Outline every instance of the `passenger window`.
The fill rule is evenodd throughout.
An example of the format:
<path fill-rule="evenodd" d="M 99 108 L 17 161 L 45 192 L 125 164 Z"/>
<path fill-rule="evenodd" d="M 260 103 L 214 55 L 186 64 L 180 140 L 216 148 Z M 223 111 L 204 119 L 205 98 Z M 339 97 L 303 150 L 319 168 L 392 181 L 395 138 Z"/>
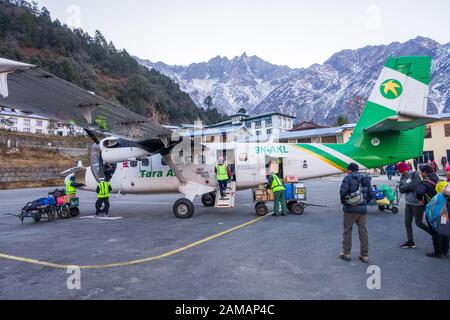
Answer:
<path fill-rule="evenodd" d="M 143 159 L 142 162 L 142 166 L 145 167 L 149 167 L 150 163 L 150 161 L 147 157 L 146 159 Z"/>
<path fill-rule="evenodd" d="M 161 165 L 164 166 L 168 166 L 168 165 L 167 161 L 163 158 L 161 158 Z"/>
<path fill-rule="evenodd" d="M 135 168 L 138 166 L 138 161 L 130 161 L 130 167 Z"/>

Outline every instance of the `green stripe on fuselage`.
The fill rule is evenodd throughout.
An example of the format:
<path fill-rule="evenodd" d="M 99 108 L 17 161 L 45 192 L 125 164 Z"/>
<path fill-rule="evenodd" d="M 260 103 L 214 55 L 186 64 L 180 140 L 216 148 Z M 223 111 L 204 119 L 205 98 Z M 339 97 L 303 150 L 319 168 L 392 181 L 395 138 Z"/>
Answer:
<path fill-rule="evenodd" d="M 333 164 L 340 169 L 346 171 L 344 170 L 348 167 L 348 163 L 325 151 L 313 145 L 309 144 L 298 144 L 297 146 L 299 147 L 307 150 L 314 154 L 316 154 L 324 158 Z"/>

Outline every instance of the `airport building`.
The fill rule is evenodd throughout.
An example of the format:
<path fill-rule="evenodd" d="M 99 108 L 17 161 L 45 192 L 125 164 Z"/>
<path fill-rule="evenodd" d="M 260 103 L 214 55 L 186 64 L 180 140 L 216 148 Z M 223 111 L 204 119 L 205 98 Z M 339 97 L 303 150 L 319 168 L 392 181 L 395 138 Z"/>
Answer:
<path fill-rule="evenodd" d="M 56 122 L 40 116 L 26 114 L 9 108 L 0 107 L 0 129 L 6 130 L 14 132 L 28 133 L 42 135 L 71 136 L 85 135 L 83 129 L 75 126 L 66 125 L 62 123 Z"/>
<path fill-rule="evenodd" d="M 252 116 L 248 115 L 245 110 L 241 110 L 238 114 L 232 115 L 228 121 L 222 122 L 207 127 L 210 128 L 233 127 L 245 127 L 251 135 L 256 136 L 274 135 L 291 130 L 294 126 L 294 121 L 295 117 L 280 113 L 275 112 Z"/>

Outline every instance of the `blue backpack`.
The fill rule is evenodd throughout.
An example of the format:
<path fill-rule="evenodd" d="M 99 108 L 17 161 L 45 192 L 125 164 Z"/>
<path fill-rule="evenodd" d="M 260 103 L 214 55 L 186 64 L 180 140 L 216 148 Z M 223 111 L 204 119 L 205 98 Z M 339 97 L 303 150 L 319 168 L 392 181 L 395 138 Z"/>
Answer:
<path fill-rule="evenodd" d="M 447 198 L 441 193 L 439 193 L 429 202 L 426 208 L 426 216 L 432 228 L 440 235 L 446 237 L 450 237 L 450 227 L 449 216 L 447 208 Z"/>

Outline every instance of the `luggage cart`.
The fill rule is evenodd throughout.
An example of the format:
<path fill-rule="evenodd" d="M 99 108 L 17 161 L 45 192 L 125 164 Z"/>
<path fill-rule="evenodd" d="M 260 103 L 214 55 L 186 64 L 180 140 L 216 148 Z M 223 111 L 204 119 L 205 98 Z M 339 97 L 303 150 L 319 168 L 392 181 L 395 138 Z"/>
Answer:
<path fill-rule="evenodd" d="M 48 222 L 54 222 L 58 213 L 57 208 L 53 200 L 52 202 L 50 197 L 47 204 L 38 202 L 39 200 L 27 203 L 22 209 L 20 213 L 16 215 L 14 214 L 5 214 L 8 216 L 13 216 L 19 218 L 19 219 L 23 225 L 25 219 L 30 218 L 36 223 L 41 223 L 42 217 L 46 217 Z"/>
<path fill-rule="evenodd" d="M 379 200 L 373 200 L 367 205 L 372 206 L 378 206 L 378 208 L 381 212 L 390 211 L 394 214 L 398 214 L 399 213 L 399 209 L 398 207 L 400 203 L 402 196 L 402 195 L 399 190 L 399 186 L 398 184 L 396 185 L 389 185 L 393 191 L 395 196 L 393 201 L 392 202 L 391 200 L 389 204 L 381 204 L 377 202 Z"/>
<path fill-rule="evenodd" d="M 326 206 L 307 203 L 307 193 L 306 188 L 303 183 L 291 183 L 285 184 L 286 191 L 285 192 L 286 204 L 288 209 L 291 214 L 296 215 L 303 215 L 306 208 L 309 207 L 319 207 L 326 208 Z M 267 205 L 268 202 L 274 202 L 274 195 L 272 191 L 267 189 L 263 186 L 261 186 L 255 189 L 252 189 L 253 195 L 253 200 L 255 204 L 255 208 L 257 216 L 266 216 L 269 212 Z"/>

